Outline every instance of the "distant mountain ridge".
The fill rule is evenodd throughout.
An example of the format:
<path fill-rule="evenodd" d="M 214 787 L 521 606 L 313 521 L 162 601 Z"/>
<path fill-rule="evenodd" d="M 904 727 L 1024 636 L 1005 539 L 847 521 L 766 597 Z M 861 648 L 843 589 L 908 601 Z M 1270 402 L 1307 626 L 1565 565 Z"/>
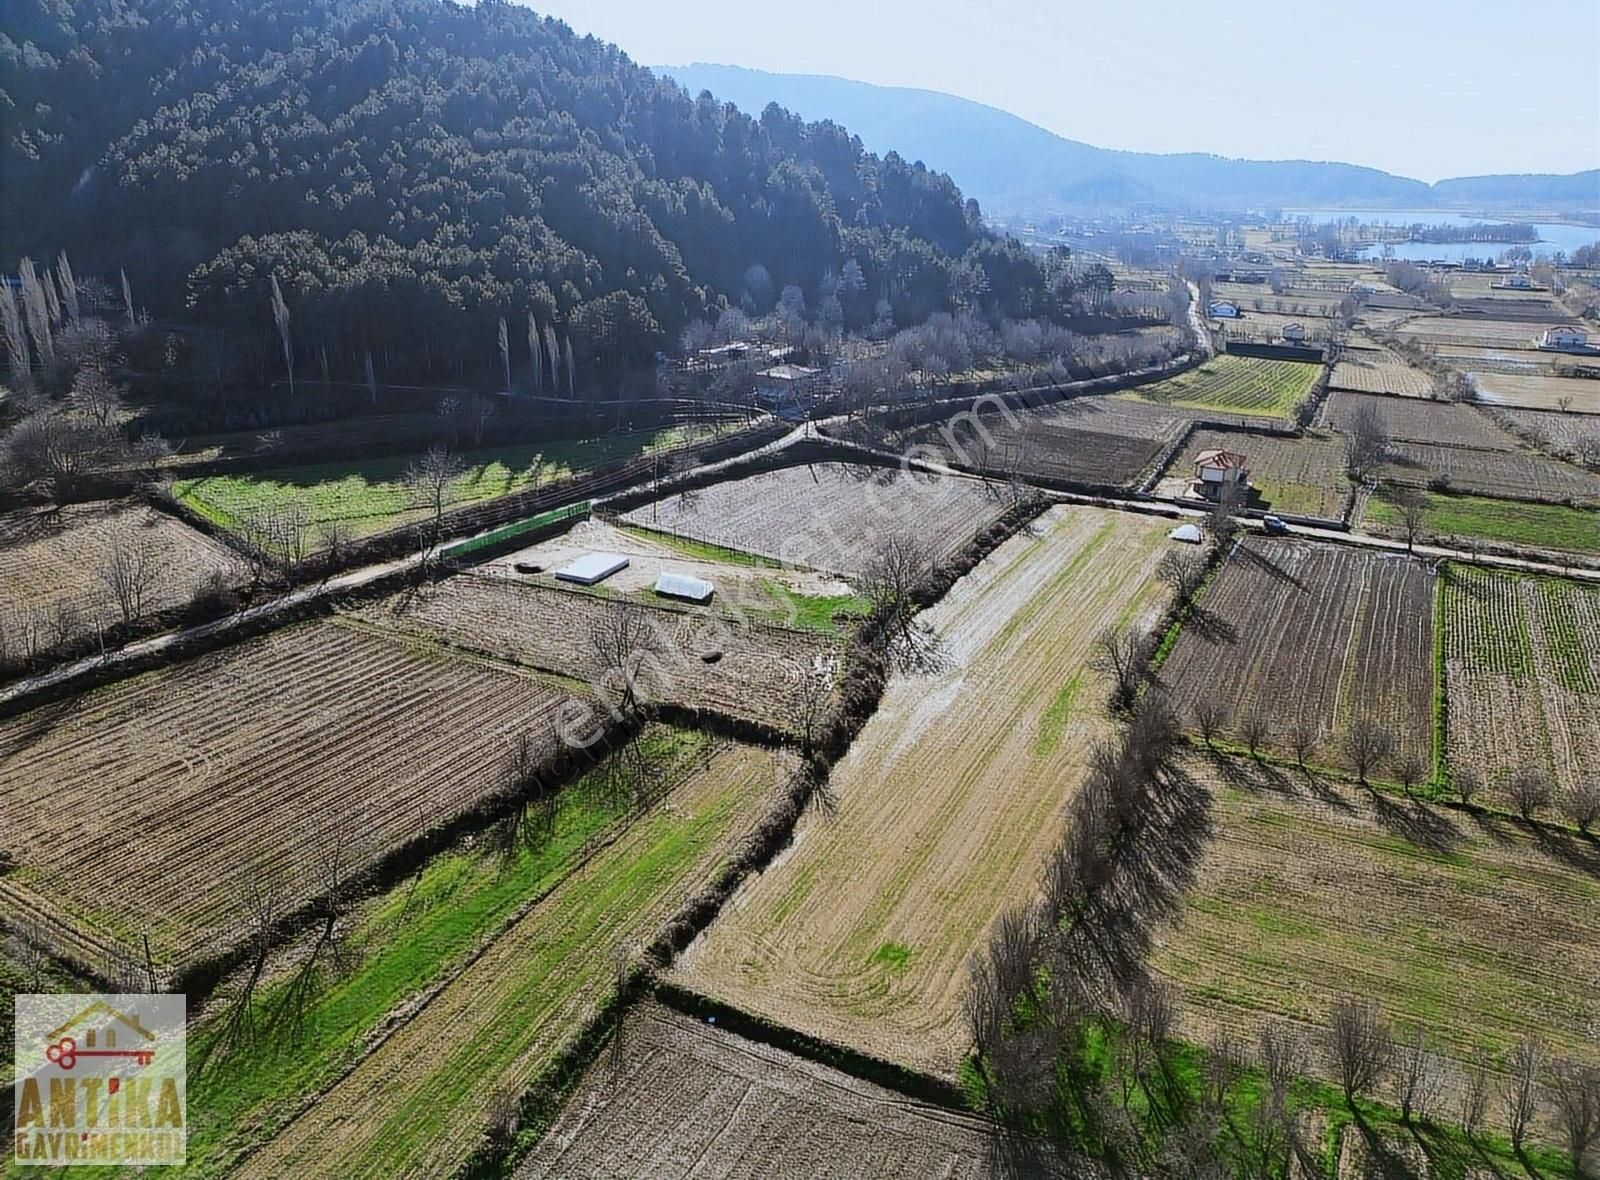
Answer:
<path fill-rule="evenodd" d="M 989 213 L 1018 215 L 1060 210 L 1162 206 L 1219 209 L 1361 205 L 1415 209 L 1459 205 L 1600 210 L 1600 169 L 1568 175 L 1534 174 L 1454 178 L 1431 184 L 1368 167 L 1337 162 L 1241 160 L 1201 153 L 1157 154 L 1106 149 L 1065 138 L 998 108 L 935 91 L 887 87 L 827 76 L 775 74 L 731 65 L 655 66 L 697 96 L 704 89 L 755 114 L 772 101 L 809 120 L 830 119 L 858 135 L 869 150 L 895 153 L 947 173 Z"/>

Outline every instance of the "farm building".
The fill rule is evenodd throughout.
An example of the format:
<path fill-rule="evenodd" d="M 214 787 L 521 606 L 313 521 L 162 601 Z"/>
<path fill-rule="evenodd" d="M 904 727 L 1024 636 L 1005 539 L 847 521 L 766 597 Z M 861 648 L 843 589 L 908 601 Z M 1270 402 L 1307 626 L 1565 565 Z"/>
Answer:
<path fill-rule="evenodd" d="M 1238 318 L 1240 314 L 1239 308 L 1234 302 L 1219 300 L 1211 303 L 1208 310 L 1211 317 L 1216 318 Z"/>
<path fill-rule="evenodd" d="M 1281 331 L 1281 337 L 1285 342 L 1294 343 L 1302 343 L 1306 340 L 1307 332 L 1305 327 L 1298 323 L 1285 324 Z"/>
<path fill-rule="evenodd" d="M 558 580 L 588 586 L 597 584 L 629 565 L 629 558 L 618 554 L 600 553 L 587 553 L 572 563 L 556 571 L 554 576 Z"/>
<path fill-rule="evenodd" d="M 1517 273 L 1508 277 L 1502 285 L 1505 289 L 1527 290 L 1534 289 L 1530 276 L 1524 273 Z"/>
<path fill-rule="evenodd" d="M 707 580 L 687 575 L 664 572 L 658 576 L 653 588 L 655 593 L 660 596 L 701 605 L 709 603 L 714 593 L 714 584 Z"/>
<path fill-rule="evenodd" d="M 1585 330 L 1570 326 L 1553 326 L 1544 330 L 1539 339 L 1539 347 L 1549 349 L 1585 349 L 1589 345 L 1588 334 Z"/>
<path fill-rule="evenodd" d="M 1206 449 L 1197 455 L 1194 464 L 1194 491 L 1200 496 L 1210 499 L 1219 498 L 1225 489 L 1234 487 L 1241 488 L 1248 484 L 1248 471 L 1246 457 L 1238 452 L 1221 449 Z"/>

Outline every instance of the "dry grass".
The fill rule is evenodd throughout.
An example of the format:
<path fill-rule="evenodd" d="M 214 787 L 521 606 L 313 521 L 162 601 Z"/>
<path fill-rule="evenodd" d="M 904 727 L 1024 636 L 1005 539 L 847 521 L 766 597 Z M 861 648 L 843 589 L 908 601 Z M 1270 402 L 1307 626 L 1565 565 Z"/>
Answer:
<path fill-rule="evenodd" d="M 1384 797 L 1322 780 L 1311 786 L 1302 775 L 1231 764 L 1224 775 L 1212 770 L 1215 835 L 1178 923 L 1162 939 L 1152 964 L 1186 993 L 1182 1033 L 1203 1044 L 1219 1025 L 1249 1041 L 1268 1017 L 1289 1020 L 1309 1039 L 1317 1036 L 1336 996 L 1373 997 L 1396 1021 L 1421 1024 L 1444 1052 L 1466 1059 L 1483 1050 L 1496 1059 L 1525 1034 L 1540 1035 L 1557 1051 L 1600 1065 L 1595 980 L 1600 977 L 1600 944 L 1592 935 L 1600 910 L 1600 857 L 1587 843 L 1563 836 L 1535 839 L 1519 824 Z"/>
<path fill-rule="evenodd" d="M 927 616 L 944 638 L 946 667 L 934 676 L 895 676 L 883 701 L 832 776 L 836 808 L 803 819 L 792 849 L 739 893 L 683 959 L 678 973 L 685 984 L 763 1017 L 922 1069 L 952 1075 L 968 1044 L 959 1011 L 966 961 L 1003 907 L 1035 896 L 1039 867 L 1060 833 L 1063 797 L 1081 778 L 1091 742 L 1109 729 L 1103 713 L 1106 683 L 1088 667 L 1092 642 L 1102 628 L 1158 612 L 1164 594 L 1152 575 L 1171 523 L 1101 509 L 1057 507 L 1042 517 L 1037 534 L 1012 537 L 957 585 Z"/>
<path fill-rule="evenodd" d="M 1562 377 L 1533 373 L 1503 373 L 1481 370 L 1471 370 L 1480 399 L 1493 404 L 1526 409 L 1557 410 L 1565 409 L 1575 414 L 1600 415 L 1600 380 L 1576 377 Z M 1600 418 L 1593 418 L 1590 425 L 1600 430 Z"/>
<path fill-rule="evenodd" d="M 1431 397 L 1433 381 L 1429 374 L 1409 365 L 1397 354 L 1387 349 L 1347 348 L 1342 359 L 1333 369 L 1329 384 L 1331 389 L 1419 398 Z"/>

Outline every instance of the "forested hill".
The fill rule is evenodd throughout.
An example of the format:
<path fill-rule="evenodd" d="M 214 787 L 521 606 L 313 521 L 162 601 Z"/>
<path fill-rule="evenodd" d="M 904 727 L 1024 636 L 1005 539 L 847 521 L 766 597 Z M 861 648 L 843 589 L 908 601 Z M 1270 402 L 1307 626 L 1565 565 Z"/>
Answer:
<path fill-rule="evenodd" d="M 604 43 L 524 8 L 493 0 L 470 7 L 414 0 L 10 0 L 0 42 L 0 101 L 5 137 L 0 163 L 0 268 L 13 274 L 21 256 L 48 259 L 65 246 L 79 274 L 128 275 L 136 302 L 158 318 L 238 327 L 229 345 L 273 347 L 270 277 L 281 281 L 300 350 L 349 375 L 370 351 L 432 371 L 494 357 L 497 319 L 509 316 L 515 340 L 528 311 L 602 366 L 641 359 L 724 299 L 765 310 L 789 283 L 809 297 L 854 259 L 844 315 L 866 321 L 884 296 L 903 325 L 945 306 L 953 271 L 979 268 L 995 313 L 1027 313 L 1043 279 L 1021 246 L 990 237 L 951 180 L 894 156 L 872 157 L 846 130 L 769 110 L 757 120 L 707 97 L 697 102 Z"/>

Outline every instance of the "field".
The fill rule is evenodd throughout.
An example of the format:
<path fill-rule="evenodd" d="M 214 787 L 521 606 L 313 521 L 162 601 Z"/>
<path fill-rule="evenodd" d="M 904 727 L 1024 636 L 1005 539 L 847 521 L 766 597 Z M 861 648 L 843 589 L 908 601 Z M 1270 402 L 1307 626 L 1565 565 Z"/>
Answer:
<path fill-rule="evenodd" d="M 285 461 L 303 456 L 369 452 L 379 449 L 423 451 L 435 441 L 448 441 L 449 423 L 435 414 L 400 414 L 341 418 L 326 422 L 260 430 L 235 431 L 188 438 L 179 451 L 162 461 L 161 468 L 174 470 L 232 459 L 257 458 L 268 455 L 282 455 Z"/>
<path fill-rule="evenodd" d="M 593 519 L 580 522 L 559 536 L 496 559 L 478 568 L 522 583 L 572 590 L 570 585 L 556 581 L 553 571 L 592 551 L 628 556 L 630 564 L 607 579 L 596 592 L 609 598 L 624 594 L 651 605 L 665 605 L 694 614 L 711 613 L 831 632 L 868 609 L 866 601 L 856 597 L 848 584 L 834 577 L 732 552 L 722 553 L 705 544 L 631 527 L 618 527 Z M 652 590 L 658 576 L 665 571 L 709 580 L 716 589 L 711 604 L 667 603 Z M 524 572 L 532 565 L 545 572 Z"/>
<path fill-rule="evenodd" d="M 1600 454 L 1600 416 L 1521 409 L 1495 409 L 1488 412 L 1514 430 L 1528 435 L 1536 446 L 1571 459 L 1585 453 Z"/>
<path fill-rule="evenodd" d="M 101 573 L 115 547 L 120 544 L 131 553 L 147 547 L 157 570 L 141 614 L 148 614 L 186 603 L 213 572 L 229 576 L 235 565 L 231 550 L 174 518 L 139 503 L 101 502 L 68 506 L 57 511 L 22 510 L 0 516 L 0 621 L 10 633 L 10 642 L 21 645 L 21 616 L 30 609 L 54 619 L 59 609 L 77 610 L 83 626 L 90 626 L 97 615 L 105 625 L 121 619 L 120 609 Z"/>
<path fill-rule="evenodd" d="M 1580 553 L 1600 553 L 1600 512 L 1555 504 L 1542 504 L 1459 495 L 1424 492 L 1423 532 L 1426 537 L 1449 542 L 1462 542 L 1474 539 L 1522 547 Z M 1395 535 L 1402 524 L 1399 512 L 1380 494 L 1368 499 L 1362 523 L 1366 529 Z"/>
<path fill-rule="evenodd" d="M 1159 495 L 1186 495 L 1193 476 L 1195 458 L 1201 450 L 1220 448 L 1241 452 L 1247 457 L 1252 490 L 1249 506 L 1279 513 L 1335 519 L 1343 518 L 1352 492 L 1345 470 L 1344 450 L 1337 442 L 1312 435 L 1294 438 L 1258 433 L 1199 430 L 1192 435 L 1156 489 Z"/>
<path fill-rule="evenodd" d="M 933 675 L 895 675 L 879 708 L 834 771 L 835 808 L 803 818 L 792 849 L 740 891 L 683 959 L 678 974 L 683 984 L 756 1015 L 920 1069 L 951 1075 L 968 1046 L 960 1009 L 965 962 L 1002 908 L 1035 896 L 1039 866 L 1061 831 L 1063 797 L 1079 783 L 1093 741 L 1109 729 L 1104 712 L 1106 684 L 1088 667 L 1092 640 L 1105 627 L 1158 613 L 1164 593 L 1153 577 L 1171 522 L 1100 509 L 1056 507 L 1042 517 L 1036 533 L 1014 536 L 961 581 L 926 615 L 944 642 L 944 667 Z"/>
<path fill-rule="evenodd" d="M 1347 348 L 1341 360 L 1333 368 L 1329 384 L 1332 389 L 1418 398 L 1427 398 L 1432 394 L 1433 380 L 1429 374 L 1411 366 L 1398 355 L 1386 349 Z"/>
<path fill-rule="evenodd" d="M 1373 716 L 1392 730 L 1402 750 L 1432 765 L 1433 633 L 1433 580 L 1423 564 L 1397 556 L 1330 545 L 1249 539 L 1241 543 L 1209 586 L 1201 602 L 1211 626 L 1186 625 L 1159 673 L 1180 711 L 1189 716 L 1203 699 L 1220 702 L 1230 722 L 1225 731 L 1233 735 L 1253 710 L 1262 710 L 1272 727 L 1269 745 L 1283 752 L 1291 729 L 1299 722 L 1316 727 L 1318 743 L 1314 761 L 1329 765 L 1346 764 L 1338 740 L 1356 717 Z"/>
<path fill-rule="evenodd" d="M 361 1061 L 258 1153 L 246 1160 L 238 1175 L 263 1177 L 453 1175 L 486 1131 L 489 1100 L 499 1092 L 518 1095 L 534 1085 L 616 989 L 615 952 L 632 953 L 717 875 L 731 852 L 760 816 L 778 776 L 773 754 L 736 744 L 720 748 L 708 765 L 592 855 L 530 908 Z"/>
<path fill-rule="evenodd" d="M 519 1180 L 618 1180 L 645 1176 L 665 1180 L 712 1175 L 758 1177 L 880 1177 L 889 1180 L 982 1180 L 997 1174 L 992 1158 L 1001 1150 L 994 1127 L 983 1120 L 925 1106 L 850 1075 L 718 1029 L 650 1003 L 633 1014 L 606 1058 L 594 1066 L 551 1130 L 516 1174 Z M 1031 1174 L 1067 1176 L 1066 1171 Z"/>
<path fill-rule="evenodd" d="M 1524 764 L 1543 767 L 1563 790 L 1600 770 L 1600 586 L 1465 567 L 1450 567 L 1445 583 L 1445 666 L 1448 697 L 1448 748 L 1452 767 L 1471 767 L 1491 783 Z"/>
<path fill-rule="evenodd" d="M 1600 507 L 1600 475 L 1525 448 L 1517 451 L 1491 451 L 1417 442 L 1401 442 L 1393 444 L 1381 471 L 1394 482 L 1431 486 L 1437 481 L 1446 481 L 1449 489 L 1473 495 L 1558 502 L 1571 501 Z"/>
<path fill-rule="evenodd" d="M 1357 412 L 1369 406 L 1379 414 L 1391 439 L 1404 442 L 1415 442 L 1489 450 L 1516 451 L 1522 448 L 1520 441 L 1496 425 L 1487 415 L 1467 405 L 1429 400 L 1380 396 L 1338 391 L 1327 402 L 1326 421 L 1335 430 L 1348 432 Z"/>
<path fill-rule="evenodd" d="M 237 529 L 254 514 L 296 504 L 304 507 L 313 529 L 313 542 L 320 544 L 319 527 L 338 523 L 356 540 L 427 517 L 427 510 L 415 506 L 403 478 L 414 457 L 402 455 L 289 467 L 259 472 L 180 479 L 173 484 L 174 495 L 224 528 Z M 612 435 L 600 439 L 467 450 L 460 454 L 465 469 L 451 490 L 448 508 L 457 508 L 540 486 L 583 470 L 692 442 L 684 426 L 659 431 Z"/>
<path fill-rule="evenodd" d="M 675 533 L 701 541 L 849 577 L 863 572 L 884 536 L 907 533 L 927 546 L 932 557 L 945 557 L 960 549 L 1002 513 L 1002 505 L 976 480 L 909 475 L 894 469 L 834 463 L 785 468 L 718 484 L 641 507 L 623 516 L 625 522 Z"/>
<path fill-rule="evenodd" d="M 505 785 L 507 741 L 516 733 L 547 730 L 565 695 L 536 679 L 329 622 L 284 631 L 0 722 L 0 817 L 18 867 L 0 879 L 0 917 L 65 921 L 64 942 L 96 960 L 149 936 L 157 967 L 165 970 L 226 949 L 240 933 L 252 880 L 289 910 L 318 891 L 317 863 L 338 836 L 354 866 L 440 825 Z"/>
<path fill-rule="evenodd" d="M 796 726 L 796 688 L 813 669 L 833 670 L 837 663 L 837 643 L 823 634 L 732 621 L 687 609 L 647 607 L 655 654 L 640 669 L 637 688 L 641 698 L 674 702 L 786 729 Z M 517 583 L 505 578 L 462 574 L 364 610 L 363 617 L 389 631 L 439 640 L 556 675 L 602 683 L 619 699 L 621 685 L 604 678 L 608 668 L 591 642 L 592 629 L 614 609 L 605 597 L 594 593 Z"/>
<path fill-rule="evenodd" d="M 1333 334 L 1335 321 L 1317 317 L 1312 313 L 1264 313 L 1251 310 L 1247 305 L 1239 318 L 1210 319 L 1211 326 L 1220 328 L 1226 339 L 1274 343 L 1279 342 L 1284 328 L 1292 324 L 1300 324 L 1306 331 L 1307 342 L 1324 344 Z M 1285 298 L 1286 306 L 1298 301 Z"/>
<path fill-rule="evenodd" d="M 1475 370 L 1472 374 L 1480 399 L 1493 404 L 1535 410 L 1568 410 L 1574 413 L 1600 415 L 1600 379 L 1521 373 L 1514 374 Z"/>
<path fill-rule="evenodd" d="M 1276 773 L 1274 783 L 1216 783 L 1213 799 L 1214 836 L 1177 924 L 1162 939 L 1151 966 L 1184 989 L 1183 1035 L 1202 1044 L 1219 1025 L 1253 1044 L 1255 1031 L 1270 1016 L 1293 1021 L 1305 1037 L 1316 1037 L 1336 996 L 1373 997 L 1396 1021 L 1420 1023 L 1446 1053 L 1466 1059 L 1481 1049 L 1498 1059 L 1524 1034 L 1539 1034 L 1555 1052 L 1600 1065 L 1600 1043 L 1592 1034 L 1600 1015 L 1593 983 L 1600 971 L 1600 945 L 1592 935 L 1600 913 L 1600 860 L 1590 846 L 1557 837 L 1543 844 L 1509 821 L 1477 821 L 1457 811 L 1397 801 L 1322 780 L 1313 793 L 1298 773 Z"/>
<path fill-rule="evenodd" d="M 1177 439 L 1190 416 L 1110 396 L 1094 396 L 1067 400 L 1042 409 L 1013 411 L 1015 422 L 1000 414 L 985 414 L 981 420 L 990 437 L 987 441 L 972 426 L 962 425 L 953 432 L 957 452 L 938 426 L 908 434 L 904 443 L 936 448 L 945 460 L 1006 477 L 1015 471 L 1030 479 L 1102 486 L 1130 486 L 1139 481 L 1166 447 Z"/>
<path fill-rule="evenodd" d="M 1471 317 L 1424 316 L 1413 319 L 1395 329 L 1397 333 L 1425 344 L 1449 344 L 1473 347 L 1517 348 L 1534 349 L 1537 335 L 1549 323 L 1518 320 L 1489 320 Z"/>
<path fill-rule="evenodd" d="M 1186 373 L 1115 395 L 1154 404 L 1207 410 L 1230 414 L 1286 418 L 1307 397 L 1321 369 L 1317 364 L 1236 356 L 1223 354 Z"/>

